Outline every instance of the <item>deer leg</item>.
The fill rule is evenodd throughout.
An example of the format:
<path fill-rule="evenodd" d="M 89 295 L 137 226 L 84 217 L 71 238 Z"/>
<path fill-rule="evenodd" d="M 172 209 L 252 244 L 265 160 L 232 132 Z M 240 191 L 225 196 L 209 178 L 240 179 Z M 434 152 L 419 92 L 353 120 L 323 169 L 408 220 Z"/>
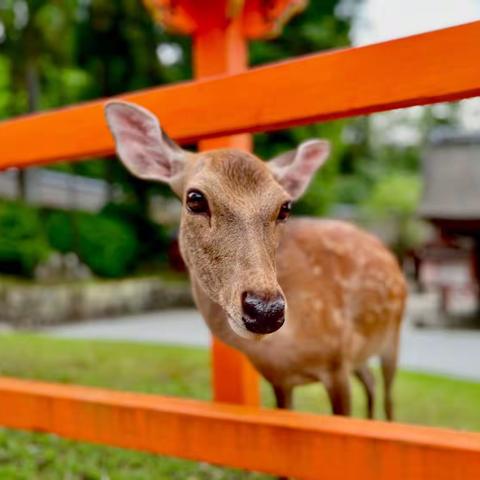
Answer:
<path fill-rule="evenodd" d="M 398 358 L 398 347 L 399 333 L 397 333 L 394 340 L 387 350 L 381 355 L 381 366 L 384 388 L 384 404 L 385 416 L 388 421 L 392 421 L 394 418 L 392 391 L 393 382 L 396 373 Z"/>
<path fill-rule="evenodd" d="M 338 415 L 349 416 L 351 413 L 351 396 L 349 374 L 344 370 L 340 370 L 331 373 L 331 376 L 326 385 L 327 390 L 331 404 L 333 414 Z"/>
<path fill-rule="evenodd" d="M 388 421 L 392 421 L 394 417 L 393 407 L 392 390 L 393 381 L 395 376 L 396 370 L 396 359 L 389 355 L 390 356 L 382 356 L 381 361 L 381 367 L 383 379 L 384 387 L 384 404 L 385 416 Z"/>
<path fill-rule="evenodd" d="M 273 389 L 276 401 L 277 408 L 282 409 L 289 409 L 287 410 L 293 409 L 293 389 L 279 386 L 273 386 Z"/>
<path fill-rule="evenodd" d="M 366 418 L 370 419 L 374 418 L 375 392 L 375 379 L 373 374 L 369 367 L 365 364 L 355 370 L 355 374 L 364 387 L 367 399 L 367 409 Z"/>

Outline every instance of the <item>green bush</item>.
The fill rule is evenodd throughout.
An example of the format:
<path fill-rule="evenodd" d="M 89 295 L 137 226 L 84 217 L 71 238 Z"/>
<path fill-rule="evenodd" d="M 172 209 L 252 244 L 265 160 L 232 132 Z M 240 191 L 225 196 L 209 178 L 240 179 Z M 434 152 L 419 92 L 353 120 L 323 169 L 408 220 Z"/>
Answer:
<path fill-rule="evenodd" d="M 377 182 L 371 192 L 371 194 L 365 203 L 364 208 L 369 212 L 380 217 L 389 217 L 393 215 L 400 217 L 411 217 L 415 212 L 420 199 L 421 191 L 421 182 L 419 176 L 411 173 L 395 172 L 388 175 Z"/>
<path fill-rule="evenodd" d="M 425 231 L 424 225 L 416 219 L 415 215 L 421 193 L 421 180 L 416 174 L 397 172 L 388 175 L 377 182 L 363 206 L 363 213 L 367 220 L 374 219 L 390 223 L 393 228 L 394 234 L 390 246 L 400 259 L 407 251 L 418 246 L 424 241 Z"/>
<path fill-rule="evenodd" d="M 100 214 L 95 215 L 82 212 L 53 212 L 47 222 L 47 230 L 50 243 L 52 247 L 62 252 L 72 251 L 76 252 L 81 260 L 96 274 L 103 277 L 120 277 L 130 272 L 138 258 L 139 244 L 135 230 L 130 224 L 120 219 Z"/>
<path fill-rule="evenodd" d="M 130 224 L 135 230 L 139 243 L 139 248 L 138 257 L 140 263 L 145 262 L 149 263 L 163 257 L 170 243 L 170 234 L 164 226 L 152 222 L 138 206 L 126 204 L 110 203 L 102 209 L 101 214 L 108 217 L 121 220 Z"/>
<path fill-rule="evenodd" d="M 46 223 L 48 239 L 50 244 L 54 249 L 64 253 L 75 251 L 75 222 L 74 217 L 75 213 L 69 213 L 61 211 L 55 211 L 49 215 Z"/>
<path fill-rule="evenodd" d="M 38 263 L 46 259 L 50 251 L 44 232 L 41 219 L 38 210 L 18 202 L 1 201 L 0 204 L 0 270 L 7 273 L 30 276 L 32 275 Z"/>
<path fill-rule="evenodd" d="M 134 266 L 138 251 L 138 242 L 134 229 L 128 224 L 119 220 L 103 216 L 84 216 L 79 217 L 78 229 L 80 241 L 78 247 L 78 252 L 79 256 L 92 270 L 96 274 L 107 277 L 119 277 L 126 274 Z"/>

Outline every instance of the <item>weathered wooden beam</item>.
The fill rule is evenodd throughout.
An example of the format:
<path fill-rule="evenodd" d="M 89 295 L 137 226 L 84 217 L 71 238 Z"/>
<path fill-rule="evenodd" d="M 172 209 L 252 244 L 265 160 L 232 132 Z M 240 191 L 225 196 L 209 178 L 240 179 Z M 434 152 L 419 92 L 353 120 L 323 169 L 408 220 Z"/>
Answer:
<path fill-rule="evenodd" d="M 170 135 L 180 142 L 191 142 L 207 138 L 243 132 L 262 131 L 416 105 L 455 100 L 480 95 L 480 21 L 468 24 L 373 45 L 318 54 L 250 70 L 240 74 L 152 89 L 122 96 L 127 100 L 139 103 L 155 112 Z M 0 123 L 0 168 L 12 166 L 24 166 L 112 153 L 114 144 L 105 124 L 102 110 L 103 100 Z"/>
<path fill-rule="evenodd" d="M 472 480 L 480 478 L 480 434 L 336 417 L 326 417 L 275 410 L 121 392 L 85 387 L 43 383 L 2 377 L 0 381 L 0 425 L 17 429 L 55 433 L 66 438 L 156 453 L 304 479 L 318 480 L 373 479 L 406 480 L 426 479 L 445 480 Z"/>

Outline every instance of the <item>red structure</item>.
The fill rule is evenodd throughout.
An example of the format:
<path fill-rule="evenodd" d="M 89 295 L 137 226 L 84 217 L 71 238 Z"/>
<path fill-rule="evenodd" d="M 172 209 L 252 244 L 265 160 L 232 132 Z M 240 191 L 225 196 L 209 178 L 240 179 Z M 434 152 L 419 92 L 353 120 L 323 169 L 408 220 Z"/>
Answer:
<path fill-rule="evenodd" d="M 194 36 L 201 32 L 220 30 L 226 29 L 234 23 L 238 23 L 244 39 L 265 38 L 280 34 L 283 26 L 293 15 L 301 11 L 307 5 L 307 0 L 211 0 L 202 2 L 195 0 L 144 0 L 145 4 L 151 8 L 157 21 L 173 32 Z"/>

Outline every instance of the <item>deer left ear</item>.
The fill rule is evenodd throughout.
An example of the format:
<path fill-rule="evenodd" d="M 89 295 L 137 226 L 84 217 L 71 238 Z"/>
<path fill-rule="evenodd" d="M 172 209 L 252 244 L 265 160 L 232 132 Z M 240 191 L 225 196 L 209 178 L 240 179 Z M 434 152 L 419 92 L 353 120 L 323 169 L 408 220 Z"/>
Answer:
<path fill-rule="evenodd" d="M 268 165 L 276 179 L 291 196 L 295 200 L 302 196 L 308 186 L 313 175 L 325 162 L 330 152 L 330 145 L 328 141 L 315 139 L 306 141 L 299 145 L 297 149 L 285 153 L 269 161 Z"/>
<path fill-rule="evenodd" d="M 105 113 L 108 125 L 114 138 L 118 157 L 132 174 L 140 178 L 159 181 L 169 184 L 174 191 L 181 178 L 185 161 L 185 152 L 173 142 L 161 128 L 157 119 L 152 113 L 137 105 L 120 101 L 109 101 L 105 107 Z"/>

